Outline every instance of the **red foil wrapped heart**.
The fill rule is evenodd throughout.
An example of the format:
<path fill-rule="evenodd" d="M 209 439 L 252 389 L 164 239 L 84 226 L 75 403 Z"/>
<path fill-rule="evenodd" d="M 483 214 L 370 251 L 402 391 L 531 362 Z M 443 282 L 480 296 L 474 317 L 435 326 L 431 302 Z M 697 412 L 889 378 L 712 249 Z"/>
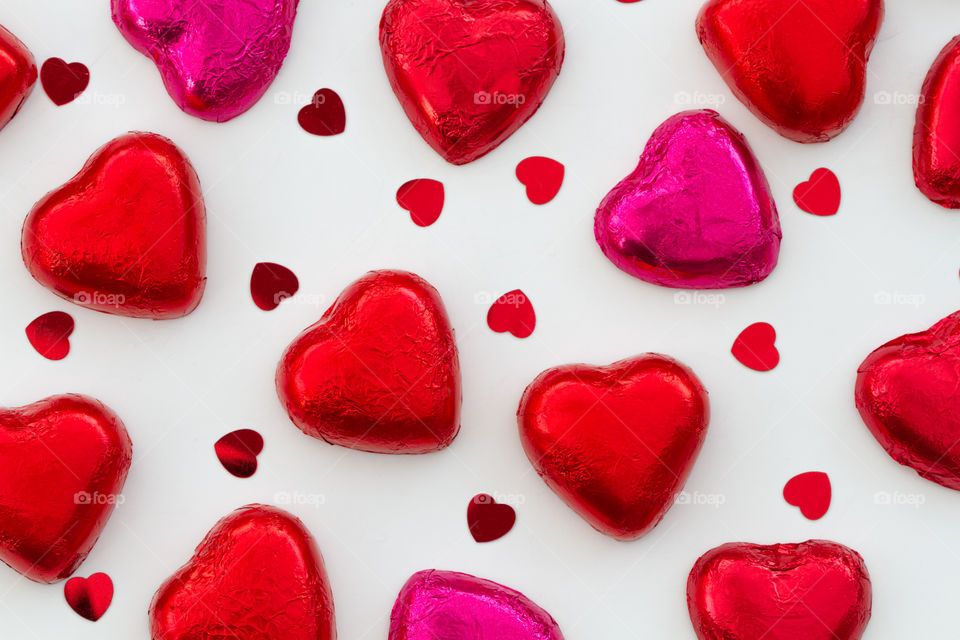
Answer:
<path fill-rule="evenodd" d="M 812 540 L 803 543 L 766 546 L 746 543 L 728 543 L 712 549 L 697 560 L 688 578 L 687 601 L 693 627 L 699 640 L 856 640 L 861 637 L 870 618 L 872 599 L 871 581 L 861 555 L 846 546 L 828 541 Z"/>
<path fill-rule="evenodd" d="M 154 596 L 149 612 L 152 638 L 156 640 L 265 640 L 336 640 L 334 604 L 322 557 L 311 535 L 300 520 L 278 508 L 255 504 L 240 508 L 219 521 L 198 546 L 192 559 L 165 582 Z"/>
<path fill-rule="evenodd" d="M 913 169 L 916 184 L 923 194 L 933 202 L 952 209 L 960 208 L 960 123 L 957 116 L 960 111 L 960 35 L 949 42 L 939 54 L 929 71 L 922 88 L 916 116 L 913 147 Z"/>
<path fill-rule="evenodd" d="M 21 246 L 24 263 L 37 281 L 63 298 L 98 311 L 137 318 L 167 319 L 187 315 L 199 304 L 205 285 L 206 247 L 205 209 L 197 176 L 187 157 L 169 140 L 153 133 L 129 133 L 113 140 L 95 152 L 75 177 L 40 200 L 28 215 L 23 225 Z"/>
<path fill-rule="evenodd" d="M 956 446 L 960 438 L 960 399 L 957 395 L 957 381 L 960 377 L 960 311 L 942 320 L 926 331 L 902 336 L 888 342 L 871 353 L 859 366 L 854 399 L 861 416 L 873 435 L 894 460 L 915 470 L 920 476 L 952 489 L 960 490 L 960 447 Z"/>
<path fill-rule="evenodd" d="M 840 134 L 854 119 L 864 99 L 866 66 L 884 14 L 883 0 L 722 0 L 709 0 L 702 9 L 697 21 L 698 36 L 708 56 L 738 99 L 766 124 L 787 138 L 804 143 L 826 141 Z"/>
<path fill-rule="evenodd" d="M 525 390 L 517 413 L 521 440 L 530 462 L 552 490 L 598 531 L 621 540 L 636 539 L 651 530 L 664 516 L 683 487 L 704 441 L 709 419 L 709 406 L 706 390 L 691 370 L 666 356 L 647 353 L 600 368 L 580 364 L 562 366 L 542 372 Z"/>
<path fill-rule="evenodd" d="M 466 164 L 493 150 L 524 124 L 539 108 L 560 72 L 565 50 L 563 31 L 558 18 L 546 0 L 389 0 L 380 22 L 380 42 L 384 64 L 389 81 L 407 116 L 427 143 L 449 162 L 456 165 Z"/>
<path fill-rule="evenodd" d="M 276 374 L 277 391 L 292 421 L 305 433 L 333 444 L 376 453 L 426 453 L 447 447 L 457 435 L 460 426 L 461 382 L 458 354 L 452 328 L 438 292 L 426 281 L 411 273 L 385 270 L 370 272 L 345 289 L 317 323 L 303 331 L 285 351 Z"/>
<path fill-rule="evenodd" d="M 33 88 L 38 76 L 37 68 L 32 54 L 26 46 L 8 30 L 0 25 L 0 129 L 4 128 L 17 113 Z"/>
<path fill-rule="evenodd" d="M 0 515 L 0 560 L 31 580 L 46 583 L 56 582 L 70 576 L 85 559 L 100 535 L 117 502 L 131 464 L 132 446 L 124 425 L 112 411 L 96 400 L 72 394 L 50 397 L 23 407 L 0 409 Z"/>

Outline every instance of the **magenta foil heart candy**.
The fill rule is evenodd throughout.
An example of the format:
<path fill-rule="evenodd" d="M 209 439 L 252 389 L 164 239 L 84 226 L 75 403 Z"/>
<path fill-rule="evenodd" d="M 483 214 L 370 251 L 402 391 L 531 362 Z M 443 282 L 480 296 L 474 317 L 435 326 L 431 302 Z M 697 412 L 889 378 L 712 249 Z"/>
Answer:
<path fill-rule="evenodd" d="M 242 114 L 257 102 L 275 78 L 289 49 L 298 0 L 111 0 L 113 21 L 131 45 L 156 63 L 168 92 L 182 111 L 205 120 L 223 122 Z"/>
<path fill-rule="evenodd" d="M 620 269 L 647 282 L 674 288 L 717 289 L 744 286 L 764 280 L 777 264 L 781 234 L 777 211 L 765 176 L 743 135 L 712 110 L 680 112 L 667 120 L 652 134 L 635 170 L 622 181 L 603 199 L 595 216 L 595 237 L 606 256 Z"/>

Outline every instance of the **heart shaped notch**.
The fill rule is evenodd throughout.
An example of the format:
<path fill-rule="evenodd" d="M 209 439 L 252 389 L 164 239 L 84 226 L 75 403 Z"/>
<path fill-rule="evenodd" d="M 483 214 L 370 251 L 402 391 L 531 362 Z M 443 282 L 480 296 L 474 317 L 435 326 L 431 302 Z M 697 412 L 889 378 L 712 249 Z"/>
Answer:
<path fill-rule="evenodd" d="M 21 251 L 26 267 L 37 281 L 64 299 L 101 312 L 137 318 L 167 319 L 184 316 L 194 310 L 201 300 L 205 284 L 206 252 L 206 217 L 199 181 L 190 161 L 171 141 L 153 133 L 129 133 L 113 140 L 95 152 L 75 177 L 40 200 L 27 216 L 22 229 Z"/>

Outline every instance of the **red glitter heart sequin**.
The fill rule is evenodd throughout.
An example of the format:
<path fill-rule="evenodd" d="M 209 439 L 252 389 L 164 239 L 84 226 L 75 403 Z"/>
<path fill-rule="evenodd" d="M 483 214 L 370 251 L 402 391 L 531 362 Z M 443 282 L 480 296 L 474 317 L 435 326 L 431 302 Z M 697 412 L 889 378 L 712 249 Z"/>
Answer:
<path fill-rule="evenodd" d="M 833 172 L 825 168 L 819 168 L 814 171 L 808 181 L 798 184 L 793 193 L 794 200 L 798 207 L 808 213 L 820 216 L 831 216 L 836 214 L 839 209 L 841 198 L 841 190 L 839 181 Z"/>
<path fill-rule="evenodd" d="M 487 322 L 490 329 L 497 333 L 508 332 L 518 338 L 528 338 L 534 330 L 536 325 L 536 315 L 532 304 L 527 296 L 519 289 L 507 293 L 496 300 L 490 308 L 487 315 Z"/>
<path fill-rule="evenodd" d="M 828 475 L 822 472 L 805 472 L 790 479 L 783 488 L 783 497 L 788 504 L 798 507 L 803 516 L 811 520 L 818 520 L 826 514 L 831 504 L 831 485 Z"/>
<path fill-rule="evenodd" d="M 284 300 L 293 296 L 299 289 L 299 282 L 297 276 L 289 269 L 279 264 L 262 262 L 256 264 L 251 274 L 250 287 L 251 295 L 256 306 L 265 311 L 273 310 Z"/>
<path fill-rule="evenodd" d="M 775 345 L 776 332 L 773 326 L 764 322 L 758 322 L 749 326 L 738 335 L 731 349 L 732 354 L 742 364 L 751 369 L 762 372 L 771 370 L 779 364 L 780 354 Z"/>
<path fill-rule="evenodd" d="M 64 586 L 64 595 L 68 604 L 77 614 L 90 621 L 97 621 L 102 617 L 111 604 L 114 592 L 114 587 L 111 579 L 106 573 L 95 573 L 88 578 L 76 577 L 69 579 Z"/>
<path fill-rule="evenodd" d="M 33 56 L 27 47 L 9 31 L 0 26 L 0 130 L 16 115 L 31 92 L 38 76 L 37 70 Z"/>
<path fill-rule="evenodd" d="M 467 510 L 467 519 L 469 531 L 476 542 L 481 543 L 497 540 L 507 534 L 514 526 L 516 519 L 516 512 L 510 505 L 497 503 L 492 496 L 485 494 L 479 494 L 470 500 Z"/>
<path fill-rule="evenodd" d="M 242 429 L 234 431 L 223 436 L 215 443 L 214 448 L 218 459 L 227 471 L 233 475 L 242 478 L 252 477 L 257 468 L 257 456 L 262 452 L 264 444 L 263 438 L 257 431 L 250 429 Z"/>
<path fill-rule="evenodd" d="M 398 205 L 409 212 L 412 220 L 417 225 L 423 227 L 432 225 L 439 217 L 442 211 L 445 197 L 443 183 L 432 179 L 414 179 L 403 184 L 397 191 L 396 198 Z"/>
<path fill-rule="evenodd" d="M 519 181 L 526 186 L 527 197 L 534 204 L 541 205 L 550 202 L 558 193 L 562 185 L 565 171 L 564 165 L 550 158 L 544 157 L 530 157 L 520 162 L 516 168 L 516 176 Z"/>
<path fill-rule="evenodd" d="M 67 313 L 60 311 L 54 311 L 42 315 L 33 320 L 26 328 L 25 332 L 30 343 L 39 354 L 50 360 L 61 360 L 69 354 L 70 348 L 69 337 L 72 333 L 75 326 L 73 318 Z"/>
<path fill-rule="evenodd" d="M 73 101 L 86 89 L 89 83 L 90 75 L 88 68 L 80 62 L 68 63 L 59 58 L 50 58 L 42 64 L 40 72 L 41 83 L 46 94 L 58 107 Z"/>
<path fill-rule="evenodd" d="M 344 105 L 339 95 L 331 89 L 325 88 L 315 92 L 310 104 L 302 107 L 298 114 L 298 121 L 301 127 L 309 133 L 319 136 L 328 136 L 337 135 L 344 132 L 346 123 L 346 115 Z"/>

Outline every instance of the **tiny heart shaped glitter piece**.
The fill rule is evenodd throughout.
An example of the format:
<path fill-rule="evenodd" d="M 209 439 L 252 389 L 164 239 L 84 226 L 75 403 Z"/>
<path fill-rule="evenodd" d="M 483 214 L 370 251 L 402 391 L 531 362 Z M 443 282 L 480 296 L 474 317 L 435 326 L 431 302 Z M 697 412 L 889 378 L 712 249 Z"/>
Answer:
<path fill-rule="evenodd" d="M 536 325 L 536 315 L 532 304 L 527 296 L 519 289 L 507 293 L 496 300 L 490 308 L 487 315 L 487 323 L 490 329 L 497 333 L 508 332 L 518 338 L 528 338 L 533 332 Z"/>
<path fill-rule="evenodd" d="M 437 180 L 429 179 L 414 179 L 403 184 L 397 191 L 396 200 L 399 206 L 409 212 L 412 220 L 417 225 L 423 227 L 430 226 L 438 219 L 442 211 L 445 197 L 443 184 Z"/>
<path fill-rule="evenodd" d="M 960 397 L 956 392 L 956 380 L 960 379 L 960 311 L 942 320 L 926 331 L 902 336 L 888 342 L 871 353 L 859 367 L 856 383 L 855 398 L 860 415 L 873 435 L 894 460 L 915 470 L 920 476 L 949 488 L 960 491 Z"/>
<path fill-rule="evenodd" d="M 350 448 L 377 453 L 424 453 L 443 449 L 451 443 L 459 431 L 462 393 L 459 360 L 453 330 L 437 290 L 418 276 L 404 271 L 372 271 L 346 288 L 319 321 L 301 333 L 286 350 L 277 369 L 276 384 L 281 401 L 294 424 L 308 435 Z"/>
<path fill-rule="evenodd" d="M 516 519 L 516 512 L 510 505 L 497 503 L 492 496 L 485 494 L 479 494 L 470 500 L 467 510 L 467 519 L 469 531 L 476 542 L 481 543 L 497 540 L 507 534 L 514 526 Z"/>
<path fill-rule="evenodd" d="M 324 88 L 315 93 L 310 104 L 302 107 L 298 114 L 298 121 L 301 127 L 309 133 L 319 136 L 330 136 L 340 134 L 345 130 L 346 118 L 345 108 L 341 99 L 337 93 L 330 89 Z"/>
<path fill-rule="evenodd" d="M 40 72 L 41 83 L 45 92 L 54 104 L 61 106 L 73 101 L 77 97 L 86 89 L 89 83 L 90 75 L 88 68 L 81 62 L 67 63 L 59 58 L 50 58 L 43 63 Z"/>
<path fill-rule="evenodd" d="M 637 168 L 614 188 L 602 201 L 595 215 L 595 238 L 606 256 L 622 270 L 642 280 L 667 287 L 713 289 L 745 286 L 765 279 L 777 264 L 781 234 L 778 214 L 766 179 L 744 137 L 713 110 L 686 111 L 670 117 L 653 133 L 644 150 Z"/>
<path fill-rule="evenodd" d="M 282 301 L 294 296 L 299 289 L 299 281 L 295 274 L 289 269 L 279 264 L 262 262 L 255 265 L 251 275 L 250 285 L 251 295 L 256 306 L 265 311 L 274 310 Z"/>
<path fill-rule="evenodd" d="M 884 0 L 803 0 L 708 0 L 697 18 L 697 34 L 707 55 L 736 97 L 762 121 L 783 136 L 799 142 L 822 142 L 839 135 L 855 119 L 864 99 L 867 62 L 884 15 Z"/>
<path fill-rule="evenodd" d="M 131 463 L 132 447 L 124 425 L 116 415 L 101 403 L 88 397 L 72 394 L 51 397 L 23 407 L 0 409 L 0 512 L 17 515 L 0 520 L 0 560 L 31 580 L 46 583 L 56 582 L 70 576 L 89 554 L 117 503 Z"/>
<path fill-rule="evenodd" d="M 205 120 L 223 122 L 242 114 L 257 102 L 275 78 L 289 49 L 298 0 L 204 0 L 200 3 L 169 0 L 110 0 L 113 21 L 130 45 L 156 63 L 167 92 L 184 112 Z"/>
<path fill-rule="evenodd" d="M 539 108 L 560 72 L 565 48 L 563 32 L 558 18 L 547 0 L 389 0 L 380 22 L 380 43 L 384 65 L 390 83 L 407 116 L 425 141 L 447 161 L 456 165 L 469 163 L 496 148 L 526 122 Z"/>
<path fill-rule="evenodd" d="M 841 190 L 839 181 L 833 172 L 825 168 L 819 168 L 812 173 L 809 181 L 798 184 L 794 190 L 793 195 L 794 200 L 798 207 L 808 213 L 819 216 L 831 216 L 836 214 L 839 209 L 841 198 Z"/>
<path fill-rule="evenodd" d="M 862 557 L 850 548 L 830 541 L 812 540 L 797 544 L 758 545 L 747 543 L 728 543 L 712 549 L 697 560 L 688 578 L 687 599 L 690 616 L 697 638 L 703 640 L 860 640 L 871 616 L 872 596 L 871 581 Z"/>
<path fill-rule="evenodd" d="M 953 209 L 960 208 L 960 129 L 957 123 L 957 114 L 960 107 L 960 35 L 950 41 L 940 53 L 932 65 L 923 84 L 917 109 L 913 145 L 913 170 L 916 185 L 927 198 L 942 206 Z"/>
<path fill-rule="evenodd" d="M 23 226 L 21 244 L 23 261 L 34 278 L 60 297 L 100 312 L 139 318 L 165 319 L 185 316 L 198 306 L 205 286 L 206 246 L 206 217 L 198 178 L 188 159 L 171 141 L 152 133 L 129 133 L 113 140 L 95 152 L 75 177 L 40 200 L 27 216 Z"/>
<path fill-rule="evenodd" d="M 826 514 L 830 506 L 831 500 L 831 487 L 829 476 L 822 472 L 806 472 L 793 477 L 785 485 L 783 489 L 783 497 L 788 504 L 798 507 L 805 518 L 812 520 L 818 520 Z"/>
<path fill-rule="evenodd" d="M 545 611 L 521 593 L 497 583 L 466 574 L 449 571 L 428 570 L 416 573 L 404 585 L 393 608 L 388 640 L 438 640 L 442 639 L 499 640 L 563 640 L 563 636 L 555 620 Z"/>
<path fill-rule="evenodd" d="M 664 355 L 645 354 L 602 367 L 567 365 L 544 371 L 528 386 L 520 402 L 518 417 L 522 446 L 535 469 L 557 495 L 598 531 L 621 540 L 635 540 L 659 524 L 683 487 L 704 441 L 709 419 L 707 392 L 691 370 Z"/>
<path fill-rule="evenodd" d="M 8 30 L 0 25 L 0 130 L 17 114 L 34 87 L 38 75 L 36 65 L 32 54 L 27 47 Z"/>
<path fill-rule="evenodd" d="M 77 614 L 86 619 L 95 622 L 103 616 L 111 604 L 114 592 L 114 587 L 111 579 L 106 573 L 95 573 L 88 578 L 76 577 L 69 579 L 64 586 L 64 595 L 68 604 Z"/>
<path fill-rule="evenodd" d="M 550 158 L 544 157 L 530 157 L 520 162 L 516 168 L 516 176 L 519 181 L 526 186 L 527 197 L 534 204 L 541 205 L 550 202 L 558 193 L 562 185 L 565 171 L 564 165 Z"/>
<path fill-rule="evenodd" d="M 192 559 L 161 586 L 151 604 L 149 614 L 152 640 L 218 640 L 228 638 L 235 640 L 336 640 L 334 604 L 322 557 L 313 538 L 300 520 L 278 508 L 255 504 L 240 508 L 219 521 L 198 546 Z"/>
<path fill-rule="evenodd" d="M 214 448 L 218 459 L 227 471 L 236 477 L 245 478 L 252 476 L 257 469 L 257 456 L 262 452 L 264 444 L 263 438 L 257 431 L 250 429 L 241 429 L 226 434 L 215 443 Z"/>
<path fill-rule="evenodd" d="M 749 326 L 740 333 L 732 345 L 731 352 L 740 363 L 753 370 L 763 372 L 770 371 L 778 365 L 780 356 L 775 344 L 776 338 L 776 332 L 773 326 L 764 322 L 757 322 Z"/>
<path fill-rule="evenodd" d="M 54 311 L 42 315 L 33 320 L 26 328 L 25 332 L 30 343 L 39 354 L 50 360 L 61 360 L 69 354 L 70 348 L 69 337 L 72 333 L 75 326 L 73 318 L 67 313 L 59 311 Z"/>

